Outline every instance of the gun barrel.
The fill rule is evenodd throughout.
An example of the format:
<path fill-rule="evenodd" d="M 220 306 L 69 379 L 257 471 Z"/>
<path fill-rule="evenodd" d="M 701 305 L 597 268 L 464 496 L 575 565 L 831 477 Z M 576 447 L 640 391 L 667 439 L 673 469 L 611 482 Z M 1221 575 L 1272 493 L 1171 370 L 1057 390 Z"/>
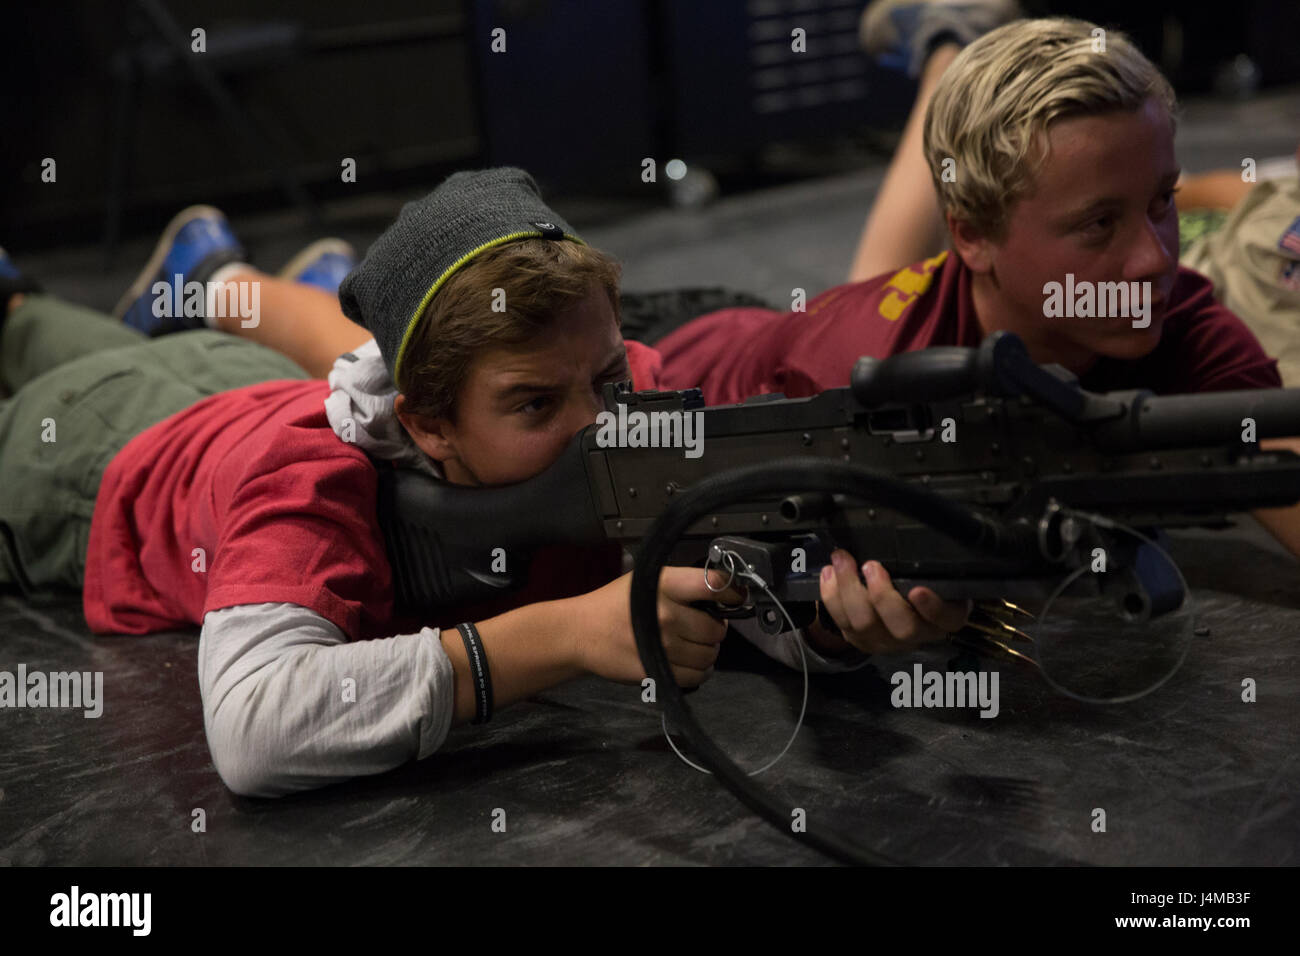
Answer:
<path fill-rule="evenodd" d="M 1132 402 L 1127 417 L 1097 425 L 1092 434 L 1100 446 L 1111 451 L 1131 451 L 1167 447 L 1229 444 L 1262 438 L 1300 436 L 1300 388 L 1283 388 L 1161 396 L 1144 395 Z"/>

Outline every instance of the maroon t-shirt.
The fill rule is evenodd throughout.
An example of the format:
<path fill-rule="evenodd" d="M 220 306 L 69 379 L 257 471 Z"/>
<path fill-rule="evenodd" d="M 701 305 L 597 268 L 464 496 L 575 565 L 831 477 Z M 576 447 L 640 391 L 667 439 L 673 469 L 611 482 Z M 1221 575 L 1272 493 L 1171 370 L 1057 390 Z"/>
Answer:
<path fill-rule="evenodd" d="M 971 294 L 971 273 L 957 255 L 942 254 L 894 273 L 835 287 L 809 301 L 806 312 L 780 312 L 756 308 L 728 309 L 697 318 L 655 344 L 663 359 L 662 388 L 702 387 L 708 405 L 733 403 L 755 394 L 781 392 L 790 398 L 811 396 L 830 388 L 847 386 L 855 359 L 861 356 L 883 357 L 932 346 L 977 346 L 983 338 Z M 1213 299 L 1211 281 L 1198 273 L 1180 266 L 1157 348 L 1140 360 L 1100 359 L 1079 381 L 1092 392 L 1144 387 L 1162 395 L 1282 386 L 1276 361 L 1266 355 L 1255 336 L 1235 314 Z"/>

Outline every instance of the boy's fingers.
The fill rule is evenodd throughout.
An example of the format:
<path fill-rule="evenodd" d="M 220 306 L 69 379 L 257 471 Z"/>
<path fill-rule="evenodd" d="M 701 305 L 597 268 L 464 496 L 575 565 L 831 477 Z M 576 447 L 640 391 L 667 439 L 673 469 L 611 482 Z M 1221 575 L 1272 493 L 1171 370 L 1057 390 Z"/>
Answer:
<path fill-rule="evenodd" d="M 945 601 L 933 590 L 923 587 L 915 587 L 908 593 L 908 600 L 921 616 L 947 634 L 958 631 L 965 625 L 973 605 L 972 601 L 955 602 Z"/>
<path fill-rule="evenodd" d="M 902 644 L 935 640 L 943 636 L 943 632 L 920 616 L 917 612 L 892 585 L 892 580 L 886 569 L 878 561 L 867 561 L 862 568 L 867 580 L 867 591 L 871 601 L 885 626 L 896 641 Z"/>
<path fill-rule="evenodd" d="M 725 604 L 736 604 L 746 600 L 747 595 L 745 586 L 735 581 L 734 576 L 728 572 L 711 567 L 707 573 L 707 580 L 708 586 L 704 588 L 706 596 Z M 703 578 L 698 569 L 692 569 L 698 575 Z M 711 590 L 725 587 L 723 591 Z M 728 586 L 729 579 L 733 582 Z"/>
<path fill-rule="evenodd" d="M 727 572 L 711 568 L 708 572 L 708 583 L 713 589 L 724 588 L 721 590 L 711 590 L 706 584 L 705 574 L 698 568 L 680 567 L 664 567 L 659 584 L 661 592 L 675 602 L 688 605 L 695 600 L 713 600 L 728 604 L 738 604 L 746 598 L 744 592 L 735 585 L 723 588 L 730 576 Z"/>
<path fill-rule="evenodd" d="M 701 607 L 681 605 L 671 601 L 662 606 L 666 616 L 663 620 L 673 620 L 672 629 L 678 639 L 712 647 L 720 644 L 728 632 L 727 620 L 716 616 L 712 613 L 713 599 L 703 599 Z"/>
<path fill-rule="evenodd" d="M 822 570 L 820 576 L 820 595 L 822 603 L 826 611 L 841 631 L 846 634 L 851 631 L 848 616 L 844 608 L 834 570 L 831 565 L 825 565 Z"/>
<path fill-rule="evenodd" d="M 672 666 L 671 671 L 676 682 L 681 687 L 695 687 L 707 680 L 713 675 L 714 671 L 712 665 L 705 669 L 700 669 Z"/>
<path fill-rule="evenodd" d="M 684 637 L 665 643 L 665 649 L 670 665 L 702 670 L 712 665 L 716 660 L 720 651 L 720 641 L 708 643 L 690 640 Z"/>
<path fill-rule="evenodd" d="M 854 560 L 846 551 L 836 550 L 832 555 L 832 573 L 828 578 L 823 574 L 821 589 L 823 600 L 842 631 L 850 630 L 862 634 L 878 625 L 878 616 L 865 588 L 860 581 Z"/>

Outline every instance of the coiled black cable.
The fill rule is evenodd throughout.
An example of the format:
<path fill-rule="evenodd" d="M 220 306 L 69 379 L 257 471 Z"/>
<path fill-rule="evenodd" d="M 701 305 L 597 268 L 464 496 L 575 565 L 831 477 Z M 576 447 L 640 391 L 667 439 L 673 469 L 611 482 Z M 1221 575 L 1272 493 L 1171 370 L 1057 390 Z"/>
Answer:
<path fill-rule="evenodd" d="M 1036 542 L 1030 529 L 1003 525 L 923 487 L 861 465 L 818 458 L 792 458 L 730 470 L 706 479 L 675 498 L 651 526 L 635 560 L 630 597 L 630 616 L 640 656 L 648 676 L 655 681 L 666 709 L 708 768 L 745 805 L 781 830 L 840 862 L 861 865 L 893 865 L 900 862 L 808 821 L 805 833 L 796 834 L 790 826 L 789 808 L 760 786 L 715 745 L 694 718 L 672 674 L 663 646 L 657 611 L 659 575 L 676 542 L 694 522 L 723 505 L 764 496 L 810 493 L 844 494 L 898 512 L 925 523 L 963 545 L 999 558 L 1024 558 L 1036 553 Z"/>

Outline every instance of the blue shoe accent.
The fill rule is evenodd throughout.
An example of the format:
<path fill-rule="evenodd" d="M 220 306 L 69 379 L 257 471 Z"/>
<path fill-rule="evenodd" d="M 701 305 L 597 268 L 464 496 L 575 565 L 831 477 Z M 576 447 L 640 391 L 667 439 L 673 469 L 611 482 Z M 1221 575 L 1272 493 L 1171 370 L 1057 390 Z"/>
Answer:
<path fill-rule="evenodd" d="M 204 283 L 215 270 L 228 263 L 244 261 L 245 252 L 222 213 L 211 206 L 192 206 L 177 214 L 165 229 L 150 259 L 136 280 L 123 296 L 114 312 L 126 324 L 152 337 L 186 329 L 206 327 L 202 315 L 184 315 L 187 300 L 194 301 L 187 294 L 186 285 L 191 282 Z M 168 291 L 156 297 L 153 290 L 158 281 L 167 283 Z M 155 308 L 165 314 L 156 316 Z"/>
<path fill-rule="evenodd" d="M 332 294 L 336 294 L 343 280 L 357 264 L 355 258 L 335 253 L 325 253 L 300 274 L 296 280 L 301 283 L 316 286 Z"/>
<path fill-rule="evenodd" d="M 352 247 L 342 239 L 328 238 L 313 243 L 297 254 L 279 273 L 280 278 L 314 286 L 334 295 L 345 277 L 356 267 L 358 260 Z"/>
<path fill-rule="evenodd" d="M 915 63 L 913 52 L 915 33 L 924 12 L 924 3 L 915 5 L 898 7 L 890 11 L 890 19 L 897 40 L 894 45 L 878 56 L 877 63 L 883 68 L 903 73 L 911 77 L 918 77 L 922 63 Z"/>
<path fill-rule="evenodd" d="M 10 258 L 4 249 L 0 247 L 0 326 L 7 320 L 10 306 L 15 296 L 27 294 L 37 294 L 45 292 L 40 284 L 24 274 Z"/>
<path fill-rule="evenodd" d="M 0 247 L 0 279 L 13 279 L 15 280 L 23 278 L 22 273 L 12 261 L 4 249 Z"/>
<path fill-rule="evenodd" d="M 873 0 L 863 12 L 859 27 L 861 45 L 881 67 L 905 73 L 913 79 L 917 78 L 934 48 L 945 41 L 966 46 L 985 33 L 1022 15 L 1016 0 L 884 0 Z"/>

